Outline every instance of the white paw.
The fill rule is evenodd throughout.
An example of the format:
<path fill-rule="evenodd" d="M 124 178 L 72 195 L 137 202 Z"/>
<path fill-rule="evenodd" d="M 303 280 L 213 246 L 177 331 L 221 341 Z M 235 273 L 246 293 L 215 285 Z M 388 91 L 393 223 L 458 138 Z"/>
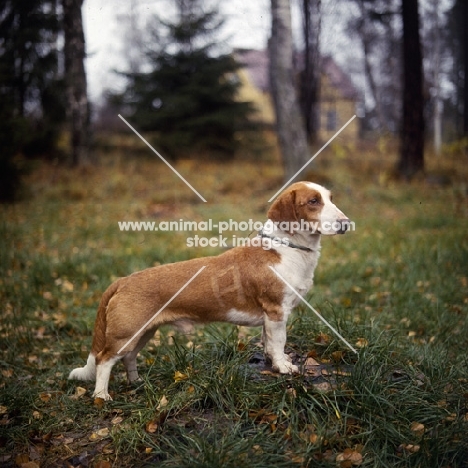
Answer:
<path fill-rule="evenodd" d="M 106 401 L 112 401 L 112 397 L 107 393 L 103 391 L 97 392 L 95 391 L 92 396 L 94 397 L 92 398 L 100 398 Z"/>
<path fill-rule="evenodd" d="M 286 360 L 280 362 L 274 363 L 272 367 L 274 371 L 276 371 L 282 374 L 288 374 L 299 373 L 299 367 Z"/>

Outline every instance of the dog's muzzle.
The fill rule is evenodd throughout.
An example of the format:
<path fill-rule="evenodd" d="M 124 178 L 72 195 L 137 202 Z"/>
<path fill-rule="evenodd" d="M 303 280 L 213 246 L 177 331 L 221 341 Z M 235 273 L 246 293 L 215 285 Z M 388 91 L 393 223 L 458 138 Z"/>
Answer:
<path fill-rule="evenodd" d="M 350 229 L 350 221 L 347 217 L 346 219 L 341 219 L 337 221 L 340 225 L 340 228 L 335 232 L 338 234 L 343 234 Z"/>

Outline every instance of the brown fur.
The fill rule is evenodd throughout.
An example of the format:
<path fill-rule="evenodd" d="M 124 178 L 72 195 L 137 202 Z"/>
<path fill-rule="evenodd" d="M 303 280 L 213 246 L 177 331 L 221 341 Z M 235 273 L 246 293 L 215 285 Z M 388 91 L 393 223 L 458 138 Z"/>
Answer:
<path fill-rule="evenodd" d="M 91 351 L 86 366 L 72 370 L 69 377 L 85 380 L 97 379 L 94 395 L 109 400 L 108 383 L 112 367 L 119 359 L 123 359 L 129 381 L 137 380 L 136 356 L 159 326 L 167 324 L 203 323 L 225 321 L 240 325 L 263 326 L 265 353 L 272 360 L 273 368 L 283 373 L 297 372 L 299 368 L 290 362 L 284 353 L 287 317 L 298 300 L 270 268 L 287 268 L 286 273 L 297 288 L 305 293 L 312 284 L 313 273 L 319 257 L 320 234 L 314 233 L 296 232 L 295 236 L 315 247 L 305 249 L 309 253 L 282 250 L 281 256 L 278 250 L 252 246 L 234 248 L 218 256 L 201 258 L 149 268 L 116 281 L 104 292 L 98 308 Z M 346 218 L 328 199 L 329 192 L 321 186 L 299 182 L 291 186 L 276 199 L 268 213 L 268 219 L 277 222 L 318 221 L 324 206 L 337 217 Z M 179 290 L 191 280 L 190 284 L 181 291 Z"/>
<path fill-rule="evenodd" d="M 265 313 L 274 321 L 282 320 L 282 313 L 279 307 L 285 286 L 267 266 L 277 264 L 281 258 L 275 250 L 266 251 L 259 247 L 237 247 L 215 257 L 199 258 L 182 262 L 163 265 L 141 271 L 116 281 L 105 291 L 98 310 L 91 353 L 95 355 L 97 364 L 101 363 L 117 353 L 139 329 L 204 265 L 205 269 L 195 279 L 188 288 L 183 290 L 154 320 L 148 327 L 152 335 L 159 326 L 180 321 L 189 321 L 199 323 L 228 320 L 226 313 L 232 309 L 242 310 L 260 318 Z M 138 339 L 134 339 L 122 352 L 132 351 L 138 343 Z"/>

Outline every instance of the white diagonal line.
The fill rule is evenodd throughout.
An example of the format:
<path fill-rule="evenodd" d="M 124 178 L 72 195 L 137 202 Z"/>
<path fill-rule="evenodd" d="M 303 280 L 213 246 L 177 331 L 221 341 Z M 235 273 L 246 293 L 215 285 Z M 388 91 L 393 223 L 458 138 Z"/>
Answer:
<path fill-rule="evenodd" d="M 268 267 L 290 288 L 307 307 L 315 313 L 318 318 L 334 332 L 336 336 L 337 336 L 356 354 L 358 354 L 356 350 L 330 323 L 311 306 L 296 290 L 281 274 L 276 271 L 274 267 L 270 266 Z"/>
<path fill-rule="evenodd" d="M 168 162 L 158 151 L 154 149 L 146 139 L 132 126 L 118 113 L 118 117 L 138 136 L 168 167 L 199 197 L 203 202 L 208 202 L 188 181 Z"/>
<path fill-rule="evenodd" d="M 207 266 L 203 266 L 170 298 L 147 322 L 134 334 L 130 340 L 121 347 L 117 353 L 118 354 L 140 334 L 159 314 L 194 280 Z"/>
<path fill-rule="evenodd" d="M 329 139 L 315 154 L 315 155 L 310 158 L 290 179 L 267 201 L 270 202 L 287 186 L 288 186 L 291 181 L 306 167 L 334 140 L 338 135 L 340 133 L 357 117 L 355 115 L 347 121 L 334 135 L 334 136 Z"/>

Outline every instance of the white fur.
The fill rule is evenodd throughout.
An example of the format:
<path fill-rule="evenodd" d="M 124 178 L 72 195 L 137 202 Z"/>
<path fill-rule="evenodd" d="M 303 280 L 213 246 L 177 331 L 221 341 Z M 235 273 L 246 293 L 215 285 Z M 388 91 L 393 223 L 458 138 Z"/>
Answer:
<path fill-rule="evenodd" d="M 114 364 L 120 360 L 123 356 L 114 356 L 102 364 L 97 365 L 96 372 L 96 383 L 95 390 L 92 396 L 96 398 L 101 398 L 107 401 L 112 400 L 112 399 L 108 392 L 108 385 L 111 371 Z"/>
<path fill-rule="evenodd" d="M 96 369 L 95 356 L 90 353 L 87 360 L 87 364 L 81 368 L 77 368 L 71 371 L 69 375 L 69 379 L 73 379 L 86 381 L 87 380 L 94 381 L 96 377 Z"/>
<path fill-rule="evenodd" d="M 263 317 L 261 316 L 252 315 L 251 313 L 237 310 L 238 309 L 232 309 L 227 312 L 227 316 L 229 323 L 231 323 L 242 326 L 259 326 L 263 324 Z"/>

